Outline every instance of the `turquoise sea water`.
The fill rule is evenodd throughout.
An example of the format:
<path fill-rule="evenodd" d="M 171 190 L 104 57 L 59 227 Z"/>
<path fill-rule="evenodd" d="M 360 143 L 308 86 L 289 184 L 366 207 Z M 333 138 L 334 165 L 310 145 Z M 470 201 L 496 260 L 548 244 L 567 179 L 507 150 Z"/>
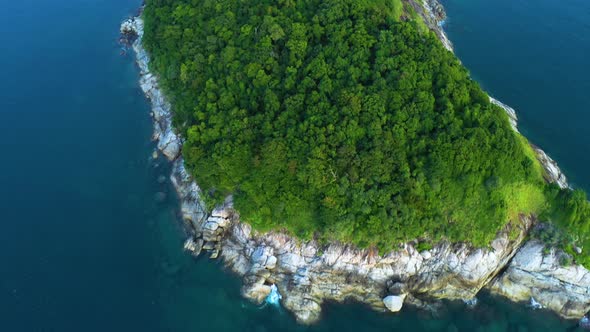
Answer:
<path fill-rule="evenodd" d="M 0 29 L 3 47 L 0 56 L 0 148 L 3 154 L 0 170 L 0 331 L 433 331 L 563 331 L 574 325 L 546 312 L 531 309 L 482 294 L 479 306 L 470 310 L 461 303 L 448 303 L 445 310 L 434 316 L 408 308 L 398 315 L 374 312 L 358 304 L 327 304 L 321 323 L 312 327 L 298 326 L 286 311 L 270 306 L 260 308 L 240 298 L 240 282 L 217 262 L 190 258 L 181 251 L 183 235 L 177 221 L 177 202 L 170 184 L 157 179 L 170 173 L 164 160 L 151 161 L 149 107 L 137 85 L 137 70 L 131 56 L 121 57 L 116 42 L 120 20 L 136 12 L 141 0 L 19 0 L 0 3 Z M 447 0 L 449 33 L 462 60 L 489 92 L 518 109 L 523 131 L 558 160 L 576 184 L 590 189 L 590 177 L 586 173 L 590 143 L 584 128 L 590 114 L 588 52 L 590 48 L 590 4 L 583 0 L 548 1 L 502 0 Z"/>

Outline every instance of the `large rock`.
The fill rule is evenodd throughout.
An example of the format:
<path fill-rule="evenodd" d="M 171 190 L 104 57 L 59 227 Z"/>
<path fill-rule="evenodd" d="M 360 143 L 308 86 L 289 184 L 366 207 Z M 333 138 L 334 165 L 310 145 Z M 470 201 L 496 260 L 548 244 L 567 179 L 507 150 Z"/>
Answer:
<path fill-rule="evenodd" d="M 271 290 L 270 286 L 263 284 L 253 284 L 251 285 L 243 288 L 243 296 L 247 298 L 251 299 L 257 303 L 262 303 L 267 297 L 270 294 Z"/>
<path fill-rule="evenodd" d="M 203 247 L 204 243 L 202 239 L 196 239 L 196 240 L 191 237 L 185 241 L 184 245 L 184 249 L 190 252 L 191 252 L 192 255 L 197 256 L 199 255 Z"/>
<path fill-rule="evenodd" d="M 404 300 L 406 296 L 405 294 L 401 295 L 390 295 L 386 297 L 383 299 L 383 303 L 387 309 L 391 311 L 392 312 L 396 312 L 400 311 L 403 305 Z"/>
<path fill-rule="evenodd" d="M 547 155 L 544 151 L 534 145 L 533 148 L 537 154 L 537 158 L 540 162 L 546 171 L 545 175 L 548 182 L 552 183 L 556 183 L 561 189 L 570 188 L 567 179 L 555 161 Z"/>
<path fill-rule="evenodd" d="M 158 147 L 162 152 L 169 160 L 173 160 L 177 158 L 180 154 L 182 142 L 181 141 L 176 134 L 174 134 L 170 129 L 161 135 L 158 143 Z"/>

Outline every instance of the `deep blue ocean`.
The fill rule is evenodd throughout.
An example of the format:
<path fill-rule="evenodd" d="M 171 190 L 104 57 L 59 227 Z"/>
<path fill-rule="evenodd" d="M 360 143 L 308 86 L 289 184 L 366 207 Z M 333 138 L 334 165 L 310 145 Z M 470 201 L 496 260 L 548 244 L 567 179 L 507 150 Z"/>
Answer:
<path fill-rule="evenodd" d="M 177 221 L 177 202 L 169 182 L 157 179 L 170 173 L 164 160 L 150 160 L 152 149 L 149 107 L 137 85 L 138 72 L 132 56 L 121 56 L 117 40 L 120 21 L 136 12 L 141 0 L 0 0 L 0 148 L 3 156 L 0 165 L 0 331 L 365 331 L 564 331 L 576 323 L 558 319 L 555 315 L 481 294 L 479 305 L 472 310 L 457 302 L 451 302 L 436 316 L 406 308 L 398 315 L 375 312 L 355 303 L 326 305 L 322 321 L 314 327 L 298 326 L 285 310 L 269 306 L 260 308 L 240 298 L 240 282 L 217 262 L 203 258 L 195 260 L 182 252 L 183 232 Z M 575 185 L 590 190 L 590 137 L 586 128 L 590 118 L 590 1 L 581 0 L 445 0 L 449 18 L 446 26 L 459 57 L 488 92 L 517 109 L 522 132 L 557 160 Z"/>

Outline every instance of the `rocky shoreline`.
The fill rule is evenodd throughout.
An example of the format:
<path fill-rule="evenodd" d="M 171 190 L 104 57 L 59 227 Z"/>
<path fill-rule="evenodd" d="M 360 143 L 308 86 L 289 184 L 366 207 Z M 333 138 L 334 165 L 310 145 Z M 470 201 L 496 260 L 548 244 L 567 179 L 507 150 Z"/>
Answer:
<path fill-rule="evenodd" d="M 304 242 L 278 232 L 258 233 L 247 224 L 240 222 L 238 213 L 232 207 L 231 197 L 221 206 L 209 213 L 201 199 L 201 191 L 186 170 L 180 153 L 183 141 L 173 130 L 171 107 L 159 87 L 157 77 L 149 71 L 149 56 L 142 46 L 143 22 L 139 17 L 122 22 L 121 33 L 130 37 L 140 71 L 140 86 L 151 102 L 154 125 L 153 139 L 158 142 L 158 149 L 173 163 L 171 179 L 180 199 L 182 218 L 191 234 L 184 247 L 194 255 L 209 253 L 210 258 L 221 258 L 228 268 L 243 277 L 242 294 L 256 302 L 262 302 L 271 292 L 271 285 L 275 284 L 282 295 L 282 305 L 291 311 L 301 323 L 311 323 L 319 319 L 322 303 L 327 300 L 340 301 L 351 299 L 368 304 L 378 310 L 399 311 L 404 303 L 427 308 L 434 306 L 442 299 L 471 301 L 482 288 L 518 301 L 528 301 L 532 296 L 542 305 L 567 318 L 581 318 L 590 308 L 590 272 L 579 266 L 562 267 L 557 252 L 543 253 L 543 246 L 535 242 L 526 242 L 526 236 L 535 223 L 534 216 L 521 216 L 520 220 L 507 226 L 499 232 L 489 248 L 474 248 L 467 244 L 440 243 L 431 249 L 419 252 L 413 243 L 398 244 L 400 249 L 382 256 L 370 250 L 362 250 L 343 244 L 320 245 L 314 241 Z M 445 18 L 442 6 L 433 0 L 426 0 L 429 6 L 422 7 L 428 15 L 431 27 L 451 51 L 452 47 L 440 25 L 440 20 Z M 552 166 L 552 177 L 567 186 L 565 178 L 553 161 L 543 153 L 545 162 Z M 516 130 L 516 115 L 512 109 L 513 126 Z"/>
<path fill-rule="evenodd" d="M 429 28 L 436 34 L 441 42 L 447 50 L 454 52 L 453 47 L 443 28 L 447 16 L 443 6 L 438 0 L 409 0 L 410 2 L 426 23 Z M 567 179 L 555 161 L 548 156 L 541 148 L 531 144 L 532 148 L 536 153 L 538 159 L 545 169 L 547 176 L 546 180 L 551 183 L 555 183 L 561 188 L 571 188 L 567 181 Z M 518 132 L 517 126 L 518 120 L 516 112 L 513 108 L 490 96 L 490 101 L 504 110 L 508 115 L 512 129 Z"/>

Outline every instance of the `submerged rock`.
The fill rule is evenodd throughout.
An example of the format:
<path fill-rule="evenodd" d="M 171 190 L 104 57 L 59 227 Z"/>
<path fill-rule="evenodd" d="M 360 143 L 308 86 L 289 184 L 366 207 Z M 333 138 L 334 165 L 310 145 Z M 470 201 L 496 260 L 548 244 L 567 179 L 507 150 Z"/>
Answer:
<path fill-rule="evenodd" d="M 478 303 L 478 298 L 476 297 L 474 297 L 470 299 L 463 299 L 464 304 L 470 308 L 474 308 Z"/>
<path fill-rule="evenodd" d="M 585 316 L 580 319 L 578 324 L 579 326 L 580 327 L 586 330 L 590 330 L 590 319 L 586 316 Z"/>
<path fill-rule="evenodd" d="M 156 202 L 161 203 L 165 201 L 167 196 L 166 197 L 166 193 L 162 192 L 157 192 L 154 197 L 154 198 Z"/>

